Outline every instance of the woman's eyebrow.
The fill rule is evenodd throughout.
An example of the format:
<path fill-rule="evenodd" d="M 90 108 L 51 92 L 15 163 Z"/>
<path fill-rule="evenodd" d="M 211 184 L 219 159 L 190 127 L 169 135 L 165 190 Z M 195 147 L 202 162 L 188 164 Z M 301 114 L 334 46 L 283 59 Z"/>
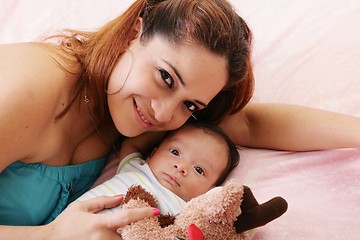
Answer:
<path fill-rule="evenodd" d="M 172 68 L 172 69 L 175 73 L 178 78 L 183 86 L 185 86 L 185 83 L 182 78 L 179 72 L 176 68 L 176 67 L 172 65 L 172 64 L 167 61 L 163 59 L 160 60 L 162 61 Z"/>
<path fill-rule="evenodd" d="M 181 83 L 184 87 L 186 86 L 185 83 L 182 78 L 179 72 L 176 68 L 176 67 L 172 65 L 172 64 L 167 61 L 163 59 L 160 60 L 162 61 L 170 67 L 175 73 L 177 77 Z M 203 103 L 202 101 L 194 99 L 194 101 L 204 107 L 207 107 L 207 104 Z"/>
<path fill-rule="evenodd" d="M 204 103 L 200 101 L 195 99 L 194 101 L 203 106 L 203 107 L 207 107 L 207 104 Z"/>

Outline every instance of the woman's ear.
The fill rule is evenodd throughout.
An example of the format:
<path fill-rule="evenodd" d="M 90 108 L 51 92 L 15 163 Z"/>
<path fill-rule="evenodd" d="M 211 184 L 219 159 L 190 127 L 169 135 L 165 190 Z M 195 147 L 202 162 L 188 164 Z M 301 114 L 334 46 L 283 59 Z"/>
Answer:
<path fill-rule="evenodd" d="M 137 38 L 139 35 L 140 37 L 143 30 L 143 18 L 139 17 L 135 25 L 134 26 L 134 31 L 138 32 L 137 33 Z"/>
<path fill-rule="evenodd" d="M 134 25 L 132 29 L 132 35 L 131 39 L 133 39 L 129 42 L 129 46 L 130 45 L 134 42 L 139 40 L 141 36 L 143 28 L 143 18 L 139 17 L 135 24 Z"/>

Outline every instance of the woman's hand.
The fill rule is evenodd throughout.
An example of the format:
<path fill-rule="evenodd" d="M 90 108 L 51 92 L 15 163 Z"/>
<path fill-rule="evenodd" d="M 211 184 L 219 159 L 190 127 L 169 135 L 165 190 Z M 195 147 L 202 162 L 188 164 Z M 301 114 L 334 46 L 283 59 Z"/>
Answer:
<path fill-rule="evenodd" d="M 150 207 L 148 208 L 128 209 L 118 212 L 110 214 L 94 214 L 106 208 L 111 208 L 117 206 L 122 202 L 123 198 L 121 195 L 116 197 L 99 197 L 85 201 L 77 202 L 73 204 L 55 220 L 51 223 L 45 226 L 48 236 L 51 237 L 47 239 L 84 239 L 88 240 L 93 239 L 122 239 L 120 235 L 115 231 L 119 228 L 126 225 L 144 218 L 153 216 L 158 214 L 159 211 Z"/>

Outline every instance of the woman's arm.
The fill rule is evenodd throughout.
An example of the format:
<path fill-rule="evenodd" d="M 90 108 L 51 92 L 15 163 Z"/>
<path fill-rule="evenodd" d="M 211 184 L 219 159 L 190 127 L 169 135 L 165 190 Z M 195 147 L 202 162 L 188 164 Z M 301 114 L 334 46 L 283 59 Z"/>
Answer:
<path fill-rule="evenodd" d="M 39 240 L 52 239 L 50 235 L 48 235 L 46 229 L 48 228 L 45 226 L 0 226 L 0 232 L 1 232 L 0 236 L 0 240 L 7 240 L 28 239 L 37 239 Z"/>
<path fill-rule="evenodd" d="M 243 110 L 236 114 L 232 115 L 221 123 L 220 126 L 233 140 L 237 144 L 250 147 L 295 151 L 305 151 L 353 147 L 360 148 L 360 118 L 350 116 L 301 106 L 282 104 L 256 104 L 252 103 L 247 105 Z"/>
<path fill-rule="evenodd" d="M 41 240 L 61 240 L 76 239 L 80 240 L 85 239 L 114 239 L 122 240 L 121 236 L 116 233 L 116 230 L 121 227 L 144 218 L 153 216 L 157 214 L 152 207 L 123 210 L 117 213 L 105 214 L 94 214 L 97 212 L 106 208 L 114 207 L 118 205 L 123 201 L 123 197 L 107 197 L 103 196 L 89 200 L 75 203 L 66 211 L 62 213 L 59 217 L 49 224 L 42 226 L 0 226 L 0 240 L 34 239 Z"/>

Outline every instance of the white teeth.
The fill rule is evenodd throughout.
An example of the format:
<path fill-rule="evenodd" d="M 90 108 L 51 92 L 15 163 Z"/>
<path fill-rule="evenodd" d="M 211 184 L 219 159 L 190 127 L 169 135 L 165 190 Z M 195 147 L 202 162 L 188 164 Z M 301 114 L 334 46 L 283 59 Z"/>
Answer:
<path fill-rule="evenodd" d="M 139 108 L 137 106 L 137 110 L 140 116 L 144 122 L 150 124 L 150 122 L 146 119 L 145 118 L 141 113 Z"/>

